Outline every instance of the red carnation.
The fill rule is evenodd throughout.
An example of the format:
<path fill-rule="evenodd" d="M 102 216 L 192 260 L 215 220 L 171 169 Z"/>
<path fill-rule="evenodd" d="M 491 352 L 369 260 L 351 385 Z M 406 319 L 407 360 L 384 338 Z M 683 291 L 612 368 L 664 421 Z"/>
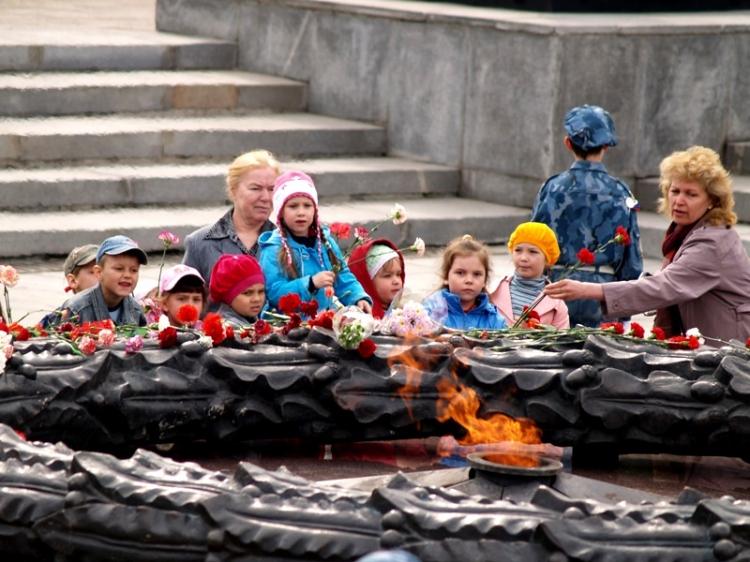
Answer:
<path fill-rule="evenodd" d="M 31 335 L 28 329 L 22 326 L 16 322 L 15 322 L 8 326 L 9 333 L 13 335 L 16 341 L 25 341 L 29 339 Z"/>
<path fill-rule="evenodd" d="M 210 313 L 206 315 L 203 324 L 203 330 L 206 335 L 211 337 L 214 345 L 220 344 L 226 337 L 223 326 L 221 314 L 215 313 Z"/>
<path fill-rule="evenodd" d="M 372 339 L 368 338 L 362 341 L 358 347 L 357 350 L 360 356 L 365 359 L 372 357 L 374 353 L 377 348 L 377 346 Z"/>
<path fill-rule="evenodd" d="M 317 313 L 318 309 L 318 303 L 314 299 L 310 301 L 302 302 L 300 308 L 301 313 L 311 318 L 315 317 Z"/>
<path fill-rule="evenodd" d="M 225 327 L 225 339 L 234 339 L 235 335 L 233 326 L 229 325 Z"/>
<path fill-rule="evenodd" d="M 272 330 L 272 328 L 270 324 L 264 320 L 260 319 L 254 323 L 254 329 L 256 336 L 260 336 L 270 334 Z"/>
<path fill-rule="evenodd" d="M 677 336 L 673 336 L 667 340 L 669 348 L 674 349 L 682 349 L 687 348 L 692 349 L 696 349 L 700 346 L 700 342 L 698 337 L 694 336 L 686 336 L 681 335 Z"/>
<path fill-rule="evenodd" d="M 535 329 L 541 326 L 541 323 L 539 319 L 531 317 L 529 317 L 525 323 L 525 327 L 529 329 Z"/>
<path fill-rule="evenodd" d="M 286 326 L 288 330 L 290 330 L 299 327 L 301 324 L 301 319 L 299 315 L 295 313 L 291 313 L 293 314 L 290 314 L 290 318 Z"/>
<path fill-rule="evenodd" d="M 347 223 L 343 223 L 335 222 L 330 225 L 330 230 L 332 234 L 340 240 L 347 239 L 351 236 L 351 225 Z"/>
<path fill-rule="evenodd" d="M 625 246 L 630 245 L 631 241 L 630 235 L 626 229 L 622 226 L 618 226 L 615 232 L 614 241 L 618 244 Z"/>
<path fill-rule="evenodd" d="M 333 321 L 334 311 L 330 310 L 325 310 L 307 322 L 310 327 L 317 326 L 327 329 L 331 330 L 333 327 Z"/>
<path fill-rule="evenodd" d="M 659 340 L 662 341 L 666 339 L 666 334 L 664 330 L 662 328 L 658 327 L 653 327 L 652 330 L 652 335 L 653 339 Z"/>
<path fill-rule="evenodd" d="M 172 347 L 177 343 L 177 331 L 174 327 L 170 326 L 165 328 L 158 333 L 159 346 L 164 349 Z"/>
<path fill-rule="evenodd" d="M 194 306 L 189 304 L 184 305 L 180 306 L 177 312 L 177 320 L 182 324 L 187 324 L 191 325 L 197 321 L 199 317 L 199 313 L 198 309 Z"/>
<path fill-rule="evenodd" d="M 586 248 L 582 248 L 576 255 L 579 262 L 586 265 L 593 265 L 595 261 L 595 254 Z"/>
<path fill-rule="evenodd" d="M 6 323 L 5 322 L 0 320 L 0 331 L 2 331 L 8 333 L 9 333 L 8 327 Z"/>
<path fill-rule="evenodd" d="M 624 325 L 620 322 L 608 322 L 600 324 L 600 329 L 607 330 L 612 330 L 616 334 L 620 335 L 624 334 Z"/>
<path fill-rule="evenodd" d="M 748 339 L 746 341 L 746 347 L 750 348 L 750 337 L 748 337 Z"/>
<path fill-rule="evenodd" d="M 278 307 L 280 311 L 287 315 L 290 315 L 298 310 L 301 304 L 301 300 L 298 294 L 294 293 L 290 293 L 283 296 L 279 299 L 279 303 Z"/>
<path fill-rule="evenodd" d="M 635 322 L 631 322 L 631 329 L 629 335 L 630 335 L 636 338 L 643 338 L 645 334 L 645 329 L 639 324 Z"/>
<path fill-rule="evenodd" d="M 535 310 L 528 311 L 529 307 L 528 306 L 524 306 L 523 305 L 522 314 L 525 314 L 527 319 L 531 319 L 539 321 L 541 320 L 539 313 Z"/>
<path fill-rule="evenodd" d="M 370 233 L 368 229 L 365 227 L 359 226 L 355 228 L 354 233 L 356 238 L 363 240 L 365 240 L 369 237 Z"/>

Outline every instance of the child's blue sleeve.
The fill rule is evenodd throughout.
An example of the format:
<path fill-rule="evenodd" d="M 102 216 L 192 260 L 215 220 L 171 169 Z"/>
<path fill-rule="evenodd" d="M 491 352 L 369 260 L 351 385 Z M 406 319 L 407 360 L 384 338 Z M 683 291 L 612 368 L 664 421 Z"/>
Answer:
<path fill-rule="evenodd" d="M 265 277 L 265 283 L 267 302 L 270 307 L 276 308 L 281 297 L 291 293 L 296 293 L 302 301 L 307 301 L 311 299 L 313 295 L 309 292 L 308 287 L 310 276 L 305 276 L 295 279 L 289 279 L 282 267 L 279 261 L 277 252 L 275 247 L 271 246 L 262 251 L 260 257 L 260 264 Z"/>
<path fill-rule="evenodd" d="M 505 319 L 498 310 L 497 313 L 493 321 L 493 325 L 490 329 L 496 330 L 503 329 L 507 327 L 507 323 Z"/>
<path fill-rule="evenodd" d="M 445 325 L 448 319 L 448 308 L 447 303 L 440 292 L 441 291 L 436 291 L 425 298 L 422 303 L 427 313 L 431 319 L 443 325 Z"/>

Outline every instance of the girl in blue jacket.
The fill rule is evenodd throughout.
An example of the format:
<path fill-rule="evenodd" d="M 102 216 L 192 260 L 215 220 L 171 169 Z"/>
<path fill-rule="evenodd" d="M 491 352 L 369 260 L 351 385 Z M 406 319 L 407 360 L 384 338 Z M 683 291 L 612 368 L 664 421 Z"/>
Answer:
<path fill-rule="evenodd" d="M 431 318 L 449 328 L 466 330 L 471 329 L 498 330 L 506 327 L 505 319 L 490 301 L 486 286 L 490 271 L 490 263 L 489 252 L 486 246 L 469 235 L 465 235 L 450 242 L 444 251 L 441 269 L 441 276 L 444 287 L 428 296 L 423 303 Z"/>
<path fill-rule="evenodd" d="M 276 178 L 272 199 L 273 209 L 271 217 L 277 225 L 277 230 L 262 233 L 259 238 L 260 261 L 266 280 L 267 299 L 271 307 L 278 308 L 279 299 L 287 294 L 296 293 L 302 301 L 316 300 L 320 310 L 332 308 L 333 302 L 331 297 L 334 293 L 344 306 L 354 304 L 367 313 L 371 312 L 371 299 L 349 269 L 340 249 L 327 228 L 320 224 L 318 214 L 318 195 L 312 179 L 303 172 L 289 171 Z"/>

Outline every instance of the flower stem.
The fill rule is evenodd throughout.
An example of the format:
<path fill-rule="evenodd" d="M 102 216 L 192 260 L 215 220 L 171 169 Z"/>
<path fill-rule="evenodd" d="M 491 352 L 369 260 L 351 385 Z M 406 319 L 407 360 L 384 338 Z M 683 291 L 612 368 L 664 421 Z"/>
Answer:
<path fill-rule="evenodd" d="M 162 253 L 158 276 L 157 281 L 157 295 L 160 299 L 161 295 L 161 282 L 160 284 L 163 269 L 167 250 L 167 246 L 165 245 Z"/>
<path fill-rule="evenodd" d="M 511 327 L 516 328 L 520 327 L 534 309 L 541 301 L 546 295 L 543 290 L 532 303 L 523 310 L 521 314 Z"/>
<path fill-rule="evenodd" d="M 9 291 L 7 285 L 4 285 L 4 294 L 6 309 L 7 317 L 6 322 L 9 324 L 13 323 L 10 302 Z"/>

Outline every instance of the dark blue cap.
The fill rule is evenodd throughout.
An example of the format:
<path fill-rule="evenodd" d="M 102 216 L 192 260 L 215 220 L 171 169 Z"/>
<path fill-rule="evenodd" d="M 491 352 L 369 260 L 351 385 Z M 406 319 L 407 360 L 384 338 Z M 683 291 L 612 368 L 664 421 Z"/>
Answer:
<path fill-rule="evenodd" d="M 118 255 L 129 252 L 135 255 L 141 264 L 147 264 L 148 260 L 147 255 L 138 245 L 135 241 L 128 237 L 123 235 L 117 235 L 105 239 L 100 245 L 96 257 L 96 262 L 99 263 L 104 255 Z"/>
<path fill-rule="evenodd" d="M 608 112 L 599 106 L 583 105 L 570 109 L 564 118 L 564 125 L 566 132 L 572 143 L 583 150 L 587 151 L 605 146 L 616 146 L 618 141 L 612 117 Z"/>

